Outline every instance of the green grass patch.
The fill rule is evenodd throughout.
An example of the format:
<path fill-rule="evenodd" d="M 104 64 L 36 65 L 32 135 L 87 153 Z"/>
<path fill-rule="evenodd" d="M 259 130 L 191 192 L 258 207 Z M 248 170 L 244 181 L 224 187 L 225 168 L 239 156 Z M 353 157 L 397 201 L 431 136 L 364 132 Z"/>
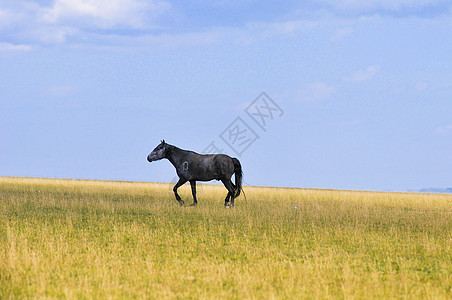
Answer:
<path fill-rule="evenodd" d="M 168 184 L 10 178 L 0 178 L 0 298 L 56 297 L 61 298 L 184 298 L 192 299 L 215 298 L 237 299 L 250 298 L 264 299 L 345 298 L 421 298 L 450 299 L 452 295 L 452 195 L 338 191 L 245 187 L 247 198 L 237 198 L 235 209 L 225 209 L 222 204 L 227 191 L 221 186 L 202 185 L 198 207 L 179 207 Z M 191 204 L 190 187 L 181 187 L 181 197 Z"/>

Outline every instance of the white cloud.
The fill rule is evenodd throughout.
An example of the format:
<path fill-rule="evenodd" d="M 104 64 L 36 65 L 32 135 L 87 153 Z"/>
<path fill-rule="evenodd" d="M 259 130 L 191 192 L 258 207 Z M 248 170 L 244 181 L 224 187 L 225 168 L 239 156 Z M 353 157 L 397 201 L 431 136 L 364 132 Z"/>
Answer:
<path fill-rule="evenodd" d="M 32 39 L 38 40 L 39 42 L 49 44 L 62 44 L 66 42 L 69 38 L 78 35 L 82 35 L 81 31 L 74 27 L 64 26 L 41 26 L 43 27 L 38 27 L 27 32 L 27 35 Z"/>
<path fill-rule="evenodd" d="M 334 33 L 330 38 L 331 41 L 336 42 L 342 40 L 351 35 L 354 31 L 354 29 L 349 27 L 344 27 L 346 28 L 341 28 L 337 29 Z"/>
<path fill-rule="evenodd" d="M 17 45 L 9 43 L 0 43 L 0 51 L 5 51 L 3 52 L 10 51 L 29 51 L 33 50 L 33 47 L 28 45 Z"/>
<path fill-rule="evenodd" d="M 56 0 L 55 4 L 42 15 L 42 20 L 49 23 L 60 24 L 72 24 L 76 26 L 85 27 L 94 26 L 102 29 L 119 28 L 126 28 L 139 29 L 149 27 L 149 14 L 159 14 L 168 9 L 170 5 L 166 2 L 160 1 L 128 0 Z"/>
<path fill-rule="evenodd" d="M 202 46 L 211 45 L 225 38 L 226 33 L 221 31 L 214 31 L 198 32 L 191 32 L 180 34 L 164 34 L 156 35 L 148 34 L 136 36 L 118 35 L 113 34 L 105 35 L 101 33 L 93 33 L 85 34 L 86 39 L 79 44 L 73 42 L 72 46 L 79 48 L 104 49 L 120 49 L 124 50 L 131 49 L 147 49 L 152 48 L 169 49 L 185 47 Z"/>
<path fill-rule="evenodd" d="M 357 126 L 365 124 L 365 122 L 361 119 L 352 119 L 348 120 L 332 121 L 331 121 L 327 123 L 329 125 L 339 127 L 350 127 Z"/>
<path fill-rule="evenodd" d="M 318 21 L 302 20 L 298 20 L 294 21 L 270 22 L 251 22 L 247 23 L 242 27 L 219 27 L 211 29 L 210 33 L 216 32 L 219 35 L 228 40 L 237 44 L 248 45 L 255 43 L 256 41 L 270 39 L 275 37 L 296 35 L 302 32 L 311 30 L 316 27 L 319 23 Z"/>
<path fill-rule="evenodd" d="M 390 90 L 391 93 L 397 95 L 402 93 L 406 91 L 406 87 L 401 85 L 397 85 L 397 86 L 392 87 Z"/>
<path fill-rule="evenodd" d="M 8 28 L 9 27 L 13 24 L 17 22 L 20 17 L 8 10 L 5 9 L 1 10 L 0 8 L 0 31 Z"/>
<path fill-rule="evenodd" d="M 391 88 L 390 91 L 393 94 L 409 93 L 416 92 L 418 93 L 423 92 L 428 89 L 430 85 L 428 84 L 430 83 L 422 81 L 414 84 L 406 85 L 398 85 Z"/>
<path fill-rule="evenodd" d="M 360 82 L 368 80 L 372 78 L 380 71 L 381 67 L 378 65 L 372 65 L 374 66 L 370 66 L 363 70 L 359 70 L 352 74 L 352 75 L 341 78 L 345 81 L 354 82 Z"/>
<path fill-rule="evenodd" d="M 436 128 L 434 131 L 435 134 L 443 135 L 447 134 L 452 133 L 452 124 L 450 124 L 440 127 Z"/>
<path fill-rule="evenodd" d="M 251 32 L 259 32 L 268 36 L 282 35 L 295 33 L 302 30 L 316 28 L 314 27 L 320 23 L 316 21 L 304 20 L 299 20 L 295 21 L 271 22 L 261 22 L 247 23 L 245 29 Z"/>
<path fill-rule="evenodd" d="M 306 21 L 295 21 L 293 22 L 258 22 L 248 23 L 241 27 L 216 27 L 202 31 L 186 32 L 170 34 L 164 33 L 156 35 L 154 34 L 146 34 L 134 36 L 110 34 L 106 35 L 101 32 L 96 32 L 84 33 L 84 39 L 82 47 L 107 47 L 126 48 L 130 47 L 143 49 L 148 48 L 172 48 L 201 46 L 210 45 L 221 42 L 242 45 L 249 45 L 257 42 L 288 35 L 297 34 L 300 32 L 311 30 L 316 26 L 316 22 Z M 90 46 L 90 41 L 96 42 Z"/>
<path fill-rule="evenodd" d="M 317 0 L 317 2 L 325 3 L 334 8 L 343 11 L 352 11 L 367 12 L 377 10 L 395 11 L 399 11 L 403 9 L 410 9 L 419 10 L 429 6 L 443 4 L 448 2 L 444 0 Z"/>
<path fill-rule="evenodd" d="M 415 84 L 414 89 L 419 92 L 425 91 L 428 87 L 430 85 L 426 82 L 419 82 Z"/>
<path fill-rule="evenodd" d="M 169 4 L 167 0 L 55 0 L 36 3 L 24 0 L 7 1 L 5 5 L 0 1 L 0 33 L 7 32 L 7 42 L 14 44 L 70 44 L 74 46 L 89 47 L 143 48 L 156 46 L 167 47 L 175 47 L 212 44 L 219 41 L 235 43 L 241 45 L 248 45 L 260 41 L 283 37 L 292 38 L 310 34 L 315 31 L 324 32 L 325 28 L 331 33 L 329 37 L 332 42 L 341 41 L 355 32 L 356 20 L 351 22 L 347 19 L 330 19 L 331 15 L 315 14 L 310 18 L 304 18 L 300 20 L 273 22 L 249 22 L 241 26 L 211 27 L 193 31 L 177 28 L 177 24 L 191 21 L 184 20 L 177 23 L 168 31 L 157 25 L 169 23 L 161 17 L 177 17 L 190 18 Z M 360 5 L 361 1 L 338 1 L 344 5 Z M 150 30 L 157 28 L 161 29 L 158 34 L 149 34 Z M 349 77 L 350 81 L 361 81 L 356 78 Z M 323 0 L 328 4 L 334 1 Z M 371 0 L 372 4 L 377 1 Z"/>
<path fill-rule="evenodd" d="M 77 87 L 69 85 L 57 85 L 53 86 L 48 89 L 48 93 L 53 96 L 59 98 L 63 97 L 68 96 L 76 92 L 78 89 Z"/>
<path fill-rule="evenodd" d="M 46 5 L 22 0 L 8 1 L 4 2 L 0 1 L 0 37 L 3 42 L 12 44 L 39 43 L 63 43 L 68 41 L 70 37 L 76 37 L 81 40 L 86 38 L 86 35 L 94 30 L 120 30 L 151 29 L 156 27 L 155 23 L 159 17 L 170 9 L 170 5 L 162 0 L 55 0 Z M 11 48 L 3 45 L 3 49 Z"/>
<path fill-rule="evenodd" d="M 323 82 L 313 82 L 315 83 L 304 84 L 298 93 L 297 100 L 305 102 L 319 101 L 328 99 L 333 95 L 337 88 L 333 85 L 329 85 Z"/>
<path fill-rule="evenodd" d="M 40 6 L 34 3 L 21 0 L 12 1 L 4 3 L 0 2 L 0 32 L 8 30 L 8 31 L 26 28 L 28 26 L 36 26 L 35 22 L 36 16 L 40 10 Z"/>

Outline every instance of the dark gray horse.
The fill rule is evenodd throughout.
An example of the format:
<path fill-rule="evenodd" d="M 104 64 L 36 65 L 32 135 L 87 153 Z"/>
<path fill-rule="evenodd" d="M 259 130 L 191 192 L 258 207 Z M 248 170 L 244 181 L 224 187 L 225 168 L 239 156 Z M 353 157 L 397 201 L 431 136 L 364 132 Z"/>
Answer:
<path fill-rule="evenodd" d="M 189 181 L 191 185 L 192 193 L 194 202 L 191 206 L 197 205 L 196 190 L 196 181 L 200 181 L 221 180 L 228 191 L 225 201 L 225 207 L 229 206 L 229 201 L 232 208 L 234 205 L 234 199 L 239 196 L 242 189 L 242 172 L 241 165 L 238 159 L 222 154 L 214 154 L 202 155 L 192 151 L 184 150 L 168 144 L 164 140 L 148 155 L 147 160 L 150 162 L 166 158 L 174 165 L 179 179 L 173 189 L 177 201 L 183 206 L 184 202 L 176 191 L 180 186 Z M 235 172 L 235 185 L 232 183 L 231 178 Z"/>

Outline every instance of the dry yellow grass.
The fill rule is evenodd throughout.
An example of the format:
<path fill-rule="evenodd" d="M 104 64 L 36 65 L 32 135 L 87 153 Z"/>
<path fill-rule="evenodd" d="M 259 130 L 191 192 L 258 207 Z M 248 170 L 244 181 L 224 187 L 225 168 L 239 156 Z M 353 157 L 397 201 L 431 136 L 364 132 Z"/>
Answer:
<path fill-rule="evenodd" d="M 195 207 L 179 207 L 173 197 L 169 184 L 13 178 L 0 178 L 0 298 L 33 297 L 90 298 L 228 298 L 232 299 L 305 298 L 414 298 L 448 299 L 452 298 L 452 195 L 336 191 L 296 189 L 245 187 L 246 199 L 239 197 L 233 210 L 222 207 L 226 191 L 222 186 L 202 185 L 199 189 L 199 205 Z M 181 197 L 191 203 L 190 189 L 188 185 L 181 188 Z"/>

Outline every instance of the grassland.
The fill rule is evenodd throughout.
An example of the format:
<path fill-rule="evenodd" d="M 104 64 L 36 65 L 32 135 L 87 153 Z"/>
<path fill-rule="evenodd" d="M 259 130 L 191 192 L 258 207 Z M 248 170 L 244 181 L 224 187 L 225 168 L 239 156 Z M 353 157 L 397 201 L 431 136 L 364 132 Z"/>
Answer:
<path fill-rule="evenodd" d="M 225 189 L 219 186 L 201 186 L 198 207 L 179 207 L 171 194 L 169 184 L 9 178 L 0 178 L 0 298 L 39 297 L 62 298 L 152 298 L 223 299 L 386 298 L 452 299 L 452 195 L 388 193 L 245 187 L 247 198 L 238 198 L 234 209 L 224 209 L 223 204 Z M 181 187 L 181 196 L 191 204 L 189 185 Z"/>

